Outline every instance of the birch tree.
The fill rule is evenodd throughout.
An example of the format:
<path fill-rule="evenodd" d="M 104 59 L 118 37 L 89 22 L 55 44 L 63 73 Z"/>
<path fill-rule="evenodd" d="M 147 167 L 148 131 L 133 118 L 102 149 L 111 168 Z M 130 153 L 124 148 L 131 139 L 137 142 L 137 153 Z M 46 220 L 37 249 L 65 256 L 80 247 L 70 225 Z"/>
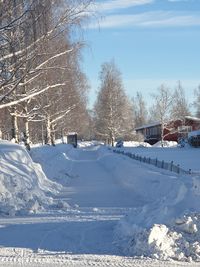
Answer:
<path fill-rule="evenodd" d="M 195 100 L 193 104 L 193 105 L 195 109 L 195 112 L 197 117 L 200 118 L 200 84 L 196 90 L 195 88 L 194 95 Z"/>
<path fill-rule="evenodd" d="M 169 119 L 170 115 L 170 110 L 172 106 L 172 104 L 173 98 L 169 88 L 163 84 L 158 88 L 157 93 L 158 94 L 153 94 L 152 96 L 154 100 L 154 103 L 152 107 L 150 112 L 155 120 L 157 120 L 161 125 L 161 143 L 163 147 L 164 134 L 164 130 L 165 126 Z"/>
<path fill-rule="evenodd" d="M 116 138 L 122 137 L 130 133 L 133 129 L 133 114 L 131 105 L 124 91 L 121 74 L 117 67 L 113 61 L 102 64 L 100 75 L 100 88 L 95 105 L 94 109 L 95 117 L 95 124 L 96 134 L 99 139 L 106 141 L 113 146 Z"/>
<path fill-rule="evenodd" d="M 179 119 L 183 121 L 184 121 L 186 115 L 191 115 L 189 108 L 189 105 L 187 101 L 185 96 L 185 92 L 182 86 L 180 81 L 179 80 L 177 87 L 176 87 L 174 92 L 173 95 L 172 107 L 171 112 L 171 118 L 175 119 Z"/>
<path fill-rule="evenodd" d="M 17 118 L 22 118 L 25 126 L 24 131 L 26 136 L 29 136 L 29 122 L 34 120 L 38 109 L 37 105 L 39 96 L 51 91 L 50 95 L 54 95 L 54 92 L 61 91 L 68 86 L 68 80 L 59 78 L 54 80 L 49 78 L 52 72 L 57 72 L 57 76 L 63 76 L 63 74 L 66 64 L 61 65 L 63 58 L 81 48 L 80 44 L 76 41 L 70 42 L 70 46 L 63 42 L 59 43 L 64 45 L 58 47 L 55 43 L 66 35 L 70 36 L 74 29 L 80 27 L 88 15 L 87 10 L 92 0 L 59 0 L 55 1 L 47 0 L 20 0 L 8 1 L 0 1 L 0 82 L 0 109 L 8 108 L 11 116 L 16 120 L 13 123 L 13 136 L 16 142 L 18 141 L 18 127 Z M 72 109 L 67 106 L 65 111 L 60 111 L 64 117 L 65 112 Z M 58 117 L 62 116 L 59 113 Z"/>
<path fill-rule="evenodd" d="M 148 113 L 147 109 L 146 104 L 142 95 L 140 92 L 137 92 L 135 97 L 132 98 L 133 107 L 134 115 L 135 127 L 139 127 L 147 123 L 148 117 Z"/>

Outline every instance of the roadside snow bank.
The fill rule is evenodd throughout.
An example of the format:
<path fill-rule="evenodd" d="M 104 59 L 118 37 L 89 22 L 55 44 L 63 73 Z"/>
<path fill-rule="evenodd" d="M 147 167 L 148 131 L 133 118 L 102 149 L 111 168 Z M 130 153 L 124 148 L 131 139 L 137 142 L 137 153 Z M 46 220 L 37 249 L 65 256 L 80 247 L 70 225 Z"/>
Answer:
<path fill-rule="evenodd" d="M 98 143 L 92 141 L 90 146 L 87 141 L 79 144 L 80 148 L 75 148 L 69 144 L 59 144 L 54 147 L 50 146 L 44 146 L 36 147 L 31 150 L 31 156 L 33 160 L 41 165 L 44 172 L 48 178 L 64 186 L 69 186 L 70 180 L 76 178 L 77 178 L 76 171 L 74 171 L 74 164 L 80 161 L 91 160 L 93 161 L 98 159 L 103 154 L 107 152 L 108 154 L 108 149 Z"/>
<path fill-rule="evenodd" d="M 200 262 L 200 214 L 192 214 L 190 215 L 185 215 L 177 219 L 174 219 L 169 225 L 161 224 L 154 224 L 149 228 L 143 228 L 135 224 L 131 223 L 129 219 L 121 221 L 116 230 L 118 239 L 118 245 L 120 244 L 119 248 L 123 250 L 124 254 L 134 256 L 140 256 L 151 257 L 157 259 L 163 260 L 167 260 L 171 259 L 185 261 L 192 261 L 192 260 Z"/>
<path fill-rule="evenodd" d="M 55 204 L 52 197 L 62 188 L 59 185 L 48 180 L 42 170 L 41 166 L 38 164 L 33 162 L 27 151 L 22 146 L 5 141 L 0 141 L 0 161 L 1 165 L 0 172 L 0 215 L 10 215 L 21 214 L 34 213 L 44 209 L 48 206 Z"/>
<path fill-rule="evenodd" d="M 175 141 L 164 141 L 162 142 L 160 141 L 156 143 L 152 146 L 155 147 L 177 147 L 178 145 L 179 144 Z"/>
<path fill-rule="evenodd" d="M 187 261 L 200 261 L 200 195 L 199 193 L 200 177 L 179 177 L 177 180 L 175 177 L 173 183 L 169 176 L 168 181 L 168 186 L 165 192 L 165 186 L 163 183 L 157 192 L 157 190 L 148 184 L 144 190 L 151 191 L 155 198 L 151 203 L 139 208 L 120 221 L 115 230 L 116 238 L 116 242 L 121 250 L 127 255 L 138 256 L 143 256 L 155 258 L 163 260 L 167 260 L 171 259 Z M 143 179 L 141 176 L 141 184 Z M 169 191 L 170 185 L 171 183 L 171 188 Z M 160 192 L 164 193 L 162 196 Z M 162 191 L 159 190 L 163 187 Z"/>
<path fill-rule="evenodd" d="M 131 141 L 124 141 L 123 145 L 125 146 L 123 147 L 151 147 L 151 145 L 149 143 L 145 142 Z"/>
<path fill-rule="evenodd" d="M 104 145 L 104 143 L 99 141 L 94 140 L 92 141 L 79 141 L 78 143 L 78 147 L 81 148 L 85 148 L 93 146 Z"/>
<path fill-rule="evenodd" d="M 120 250 L 124 252 L 125 255 L 150 257 L 165 260 L 173 259 L 187 261 L 195 260 L 200 261 L 200 176 L 184 176 L 178 175 L 165 171 L 159 170 L 152 166 L 145 165 L 128 158 L 117 155 L 106 155 L 99 159 L 102 165 L 115 177 L 116 181 L 128 190 L 132 190 L 135 199 L 133 203 L 134 210 L 128 215 L 120 221 L 115 230 L 115 241 Z M 140 201 L 140 205 L 136 206 L 135 203 Z"/>

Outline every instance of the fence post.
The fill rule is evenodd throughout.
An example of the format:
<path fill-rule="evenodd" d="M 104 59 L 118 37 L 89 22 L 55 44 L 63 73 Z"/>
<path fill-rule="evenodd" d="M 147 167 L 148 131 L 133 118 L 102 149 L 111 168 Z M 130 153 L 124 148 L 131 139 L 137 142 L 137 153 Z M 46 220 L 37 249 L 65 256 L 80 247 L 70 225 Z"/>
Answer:
<path fill-rule="evenodd" d="M 192 173 L 190 168 L 189 170 L 189 174 L 191 174 Z"/>
<path fill-rule="evenodd" d="M 179 175 L 180 171 L 180 165 L 178 163 L 177 168 L 177 172 Z"/>
<path fill-rule="evenodd" d="M 173 170 L 173 161 L 171 161 L 170 171 L 172 172 Z"/>
<path fill-rule="evenodd" d="M 162 160 L 161 168 L 163 169 L 164 167 L 164 160 Z"/>

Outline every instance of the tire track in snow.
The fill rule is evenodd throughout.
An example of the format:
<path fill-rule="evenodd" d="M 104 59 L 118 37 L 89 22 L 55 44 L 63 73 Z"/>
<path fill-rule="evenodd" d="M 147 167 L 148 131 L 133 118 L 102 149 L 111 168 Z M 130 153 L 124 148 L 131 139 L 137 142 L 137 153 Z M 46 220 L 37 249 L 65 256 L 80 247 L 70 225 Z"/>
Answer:
<path fill-rule="evenodd" d="M 188 263 L 180 262 L 167 262 L 148 259 L 136 259 L 125 257 L 116 256 L 100 255 L 72 255 L 59 253 L 53 253 L 46 251 L 35 253 L 25 249 L 19 249 L 15 250 L 6 248 L 5 249 L 1 248 L 0 251 L 0 266 L 9 267 L 13 266 L 18 267 L 22 266 L 23 267 L 41 267 L 39 266 L 48 267 L 59 267 L 63 266 L 70 267 L 86 267 L 90 266 L 97 267 L 143 267 L 174 267 L 183 266 L 188 267 L 192 267 L 199 266 L 199 264 Z M 7 255 L 2 256 L 2 249 Z"/>

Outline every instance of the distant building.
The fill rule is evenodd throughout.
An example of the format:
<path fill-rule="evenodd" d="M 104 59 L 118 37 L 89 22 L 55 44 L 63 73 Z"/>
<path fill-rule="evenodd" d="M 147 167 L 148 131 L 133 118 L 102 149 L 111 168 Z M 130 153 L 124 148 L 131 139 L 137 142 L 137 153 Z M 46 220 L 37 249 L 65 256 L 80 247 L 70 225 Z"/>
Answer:
<path fill-rule="evenodd" d="M 185 116 L 185 119 L 183 120 L 178 119 L 167 122 L 164 126 L 164 140 L 169 141 L 178 141 L 179 138 L 187 138 L 189 132 L 199 130 L 200 128 L 200 118 L 193 117 L 189 116 Z M 137 134 L 138 132 L 144 136 L 144 141 L 149 143 L 150 144 L 154 144 L 159 141 L 161 140 L 161 123 L 159 122 L 154 122 L 156 123 L 152 123 L 144 125 L 135 129 Z"/>

